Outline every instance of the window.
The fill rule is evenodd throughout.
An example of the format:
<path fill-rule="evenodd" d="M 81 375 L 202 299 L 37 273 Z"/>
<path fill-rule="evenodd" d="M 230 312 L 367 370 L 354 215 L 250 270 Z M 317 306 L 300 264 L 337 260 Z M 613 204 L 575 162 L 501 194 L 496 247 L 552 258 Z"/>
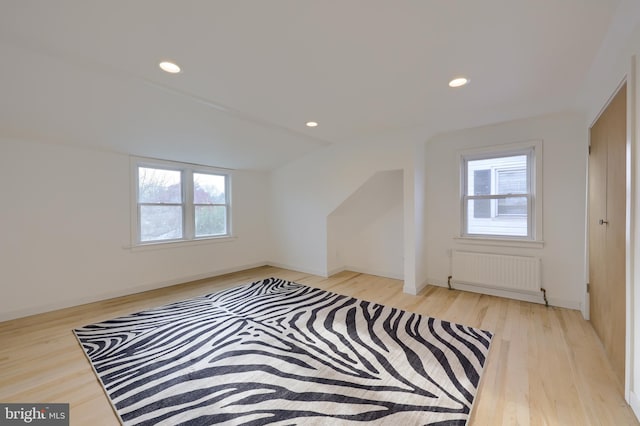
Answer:
<path fill-rule="evenodd" d="M 541 191 L 541 160 L 536 158 L 536 154 L 540 155 L 542 146 L 540 141 L 526 144 L 511 145 L 507 147 L 461 153 L 461 175 L 462 179 L 461 192 L 462 229 L 461 233 L 463 237 L 480 237 L 531 240 L 541 240 L 541 205 L 538 201 Z"/>
<path fill-rule="evenodd" d="M 230 236 L 230 220 L 229 183 L 230 177 L 229 172 L 202 166 L 155 160 L 134 159 L 132 162 L 134 170 L 135 216 L 135 245 L 153 243 L 225 237 Z"/>
<path fill-rule="evenodd" d="M 171 170 L 139 166 L 138 171 L 138 195 L 139 241 L 143 242 L 182 239 L 183 235 L 183 225 L 184 207 L 182 185 L 182 172 L 178 170 Z"/>
<path fill-rule="evenodd" d="M 227 213 L 228 209 L 226 184 L 228 176 L 224 175 L 207 173 L 193 173 L 193 195 L 195 214 L 195 237 L 207 237 L 227 235 Z"/>

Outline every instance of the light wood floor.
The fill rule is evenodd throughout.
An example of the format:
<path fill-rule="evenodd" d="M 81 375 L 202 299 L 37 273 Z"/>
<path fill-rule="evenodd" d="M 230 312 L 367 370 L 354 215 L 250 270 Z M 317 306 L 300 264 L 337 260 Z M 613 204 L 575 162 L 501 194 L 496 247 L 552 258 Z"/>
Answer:
<path fill-rule="evenodd" d="M 403 294 L 401 281 L 350 272 L 345 272 L 326 278 L 270 267 L 263 267 L 214 278 L 6 322 L 0 324 L 0 402 L 71 403 L 71 425 L 117 425 L 118 421 L 103 391 L 71 330 L 84 325 L 267 277 L 275 276 L 293 281 L 443 319 L 489 330 L 495 333 L 471 421 L 473 425 L 639 425 L 622 396 L 621 388 L 590 324 L 576 311 L 439 288 L 429 286 L 418 296 Z"/>

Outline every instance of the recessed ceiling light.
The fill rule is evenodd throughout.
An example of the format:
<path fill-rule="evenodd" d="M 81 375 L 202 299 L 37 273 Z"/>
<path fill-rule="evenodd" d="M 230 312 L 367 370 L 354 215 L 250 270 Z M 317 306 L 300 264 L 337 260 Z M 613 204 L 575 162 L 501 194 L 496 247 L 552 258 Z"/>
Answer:
<path fill-rule="evenodd" d="M 461 77 L 460 78 L 456 78 L 452 80 L 449 82 L 449 86 L 453 88 L 463 86 L 469 83 L 469 81 L 467 78 Z"/>
<path fill-rule="evenodd" d="M 318 123 L 313 121 L 310 121 L 306 123 L 306 126 L 309 127 L 317 127 L 318 125 Z"/>
<path fill-rule="evenodd" d="M 180 72 L 181 70 L 179 66 L 172 62 L 164 61 L 159 64 L 159 66 L 163 71 L 174 74 Z"/>

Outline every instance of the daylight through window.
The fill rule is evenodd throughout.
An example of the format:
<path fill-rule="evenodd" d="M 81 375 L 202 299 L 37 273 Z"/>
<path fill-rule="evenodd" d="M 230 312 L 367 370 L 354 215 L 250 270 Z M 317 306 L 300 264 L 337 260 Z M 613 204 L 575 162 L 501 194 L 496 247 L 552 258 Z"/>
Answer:
<path fill-rule="evenodd" d="M 535 239 L 536 216 L 534 207 L 535 201 L 535 146 L 524 149 L 467 154 L 461 155 L 462 177 L 463 181 L 461 198 L 463 222 L 462 236 L 485 236 L 494 238 Z"/>
<path fill-rule="evenodd" d="M 136 162 L 135 166 L 136 217 L 137 232 L 136 238 L 138 245 L 156 242 L 179 241 L 230 236 L 229 215 L 230 210 L 229 195 L 229 174 L 205 167 L 166 162 L 153 163 L 147 162 Z"/>

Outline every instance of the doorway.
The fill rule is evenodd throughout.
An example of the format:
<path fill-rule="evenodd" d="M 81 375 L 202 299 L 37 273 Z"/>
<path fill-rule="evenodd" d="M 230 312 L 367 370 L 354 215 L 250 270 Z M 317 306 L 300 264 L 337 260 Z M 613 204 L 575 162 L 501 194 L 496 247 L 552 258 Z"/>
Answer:
<path fill-rule="evenodd" d="M 626 131 L 626 82 L 617 92 L 590 130 L 588 210 L 589 259 L 589 298 L 590 320 L 605 349 L 622 389 L 625 381 L 626 281 L 625 273 L 626 267 Z"/>

